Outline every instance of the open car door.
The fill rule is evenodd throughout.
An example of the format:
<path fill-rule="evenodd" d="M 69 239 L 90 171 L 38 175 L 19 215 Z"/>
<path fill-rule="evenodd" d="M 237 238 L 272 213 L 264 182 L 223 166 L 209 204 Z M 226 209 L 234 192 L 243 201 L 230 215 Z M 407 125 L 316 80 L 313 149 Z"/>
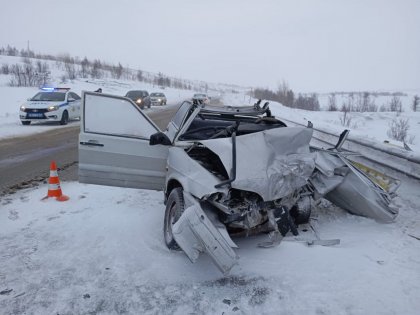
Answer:
<path fill-rule="evenodd" d="M 136 104 L 124 97 L 88 92 L 82 92 L 82 105 L 81 128 L 79 136 L 79 182 L 85 183 L 124 187 L 159 190 L 164 189 L 168 151 L 168 146 L 159 145 L 149 146 L 149 139 L 151 135 L 159 131 L 158 127 L 142 112 Z"/>

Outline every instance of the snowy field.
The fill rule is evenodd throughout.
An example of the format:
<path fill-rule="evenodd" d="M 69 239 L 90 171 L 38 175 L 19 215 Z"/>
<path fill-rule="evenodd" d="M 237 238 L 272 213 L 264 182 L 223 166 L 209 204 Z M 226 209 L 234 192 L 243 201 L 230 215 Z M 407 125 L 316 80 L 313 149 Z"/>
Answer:
<path fill-rule="evenodd" d="M 223 277 L 207 256 L 202 256 L 196 264 L 191 264 L 183 252 L 170 252 L 164 244 L 162 231 L 164 210 L 161 192 L 117 188 L 80 184 L 76 182 L 62 183 L 63 192 L 71 198 L 67 203 L 53 200 L 41 201 L 49 188 L 45 185 L 20 192 L 0 200 L 0 314 L 256 314 L 417 314 L 420 307 L 420 241 L 411 236 L 420 237 L 420 214 L 418 203 L 420 196 L 420 184 L 405 181 L 396 202 L 400 207 L 400 214 L 395 223 L 386 225 L 364 218 L 353 216 L 326 204 L 321 205 L 313 212 L 313 221 L 322 239 L 340 238 L 342 244 L 332 247 L 308 246 L 291 238 L 283 241 L 278 247 L 266 249 L 257 248 L 257 243 L 267 240 L 265 235 L 246 239 L 235 239 L 239 247 L 240 260 L 229 276 Z"/>
<path fill-rule="evenodd" d="M 63 192 L 71 198 L 63 203 L 52 200 L 41 201 L 48 189 L 46 184 L 0 198 L 0 314 L 306 314 L 419 314 L 420 306 L 420 196 L 420 182 L 403 178 L 396 202 L 401 211 L 395 223 L 384 225 L 369 219 L 353 216 L 327 203 L 320 204 L 313 214 L 313 223 L 322 239 L 341 239 L 341 245 L 329 247 L 308 246 L 289 237 L 276 248 L 265 249 L 257 248 L 258 243 L 267 240 L 265 235 L 244 239 L 235 239 L 239 247 L 240 261 L 228 276 L 223 277 L 207 256 L 202 256 L 196 264 L 191 264 L 183 252 L 170 252 L 163 242 L 163 193 L 151 191 L 114 188 L 67 182 L 62 183 Z M 37 92 L 36 88 L 14 88 L 7 86 L 8 77 L 0 75 L 0 139 L 31 134 L 63 127 L 49 124 L 20 125 L 18 107 Z M 123 95 L 130 89 L 145 89 L 151 92 L 165 92 L 169 104 L 191 97 L 194 91 L 163 89 L 139 82 L 104 79 L 100 80 L 76 80 L 65 84 L 79 94 L 83 90 L 91 91 L 101 87 L 104 93 Z M 362 139 L 367 138 L 381 143 L 389 139 L 386 132 L 396 113 L 378 112 L 374 113 L 352 113 L 351 135 Z M 311 112 L 288 108 L 272 101 L 271 108 L 274 115 L 305 124 L 310 120 L 317 127 L 339 133 L 345 128 L 340 123 L 341 112 Z M 414 137 L 410 146 L 416 153 L 420 152 L 420 114 L 405 108 L 399 117 L 410 120 L 409 135 Z M 224 103 L 232 105 L 249 105 L 256 101 L 243 93 L 226 93 L 222 94 Z M 314 238 L 313 232 L 301 232 L 302 239 Z M 10 57 L 0 56 L 0 64 L 6 62 Z"/>

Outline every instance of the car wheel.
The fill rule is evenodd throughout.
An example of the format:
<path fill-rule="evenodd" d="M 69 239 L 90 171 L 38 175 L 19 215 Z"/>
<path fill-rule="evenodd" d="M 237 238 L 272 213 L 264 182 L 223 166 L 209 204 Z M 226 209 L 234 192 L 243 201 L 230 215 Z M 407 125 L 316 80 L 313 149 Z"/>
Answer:
<path fill-rule="evenodd" d="M 172 190 L 168 198 L 166 206 L 164 221 L 164 235 L 165 243 L 169 249 L 174 250 L 178 250 L 180 249 L 178 245 L 173 237 L 172 228 L 174 224 L 178 221 L 185 209 L 183 194 L 183 190 L 180 186 Z"/>
<path fill-rule="evenodd" d="M 24 125 L 28 125 L 32 122 L 30 121 L 22 121 L 20 122 Z"/>
<path fill-rule="evenodd" d="M 311 213 L 312 206 L 312 202 L 311 197 L 307 196 L 305 197 L 300 199 L 292 209 L 290 210 L 290 214 L 294 219 L 295 224 L 299 225 L 300 224 L 305 224 L 309 222 Z"/>
<path fill-rule="evenodd" d="M 66 111 L 64 111 L 62 115 L 62 117 L 60 121 L 60 125 L 66 125 L 68 123 L 69 117 L 68 112 Z"/>

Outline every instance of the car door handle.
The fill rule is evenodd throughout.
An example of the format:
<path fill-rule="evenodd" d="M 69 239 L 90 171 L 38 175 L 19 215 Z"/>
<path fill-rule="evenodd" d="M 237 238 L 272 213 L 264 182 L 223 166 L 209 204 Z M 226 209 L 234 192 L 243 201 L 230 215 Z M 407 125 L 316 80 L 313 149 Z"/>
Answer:
<path fill-rule="evenodd" d="M 86 141 L 88 142 L 80 142 L 81 145 L 94 146 L 98 146 L 102 147 L 105 145 L 103 144 L 91 141 Z"/>

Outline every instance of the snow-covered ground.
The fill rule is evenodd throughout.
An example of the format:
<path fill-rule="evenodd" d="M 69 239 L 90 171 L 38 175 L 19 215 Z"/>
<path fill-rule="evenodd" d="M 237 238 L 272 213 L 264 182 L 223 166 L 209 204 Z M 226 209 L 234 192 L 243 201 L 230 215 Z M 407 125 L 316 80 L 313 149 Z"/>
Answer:
<path fill-rule="evenodd" d="M 326 247 L 318 246 L 308 247 L 303 243 L 285 240 L 278 247 L 267 249 L 257 248 L 257 243 L 266 240 L 266 235 L 235 240 L 239 246 L 240 264 L 234 267 L 230 275 L 224 278 L 208 258 L 204 255 L 193 265 L 182 252 L 171 252 L 165 247 L 162 232 L 164 208 L 161 192 L 106 187 L 67 182 L 62 183 L 63 192 L 71 198 L 68 202 L 41 201 L 48 189 L 46 184 L 3 198 L 0 203 L 0 309 L 3 314 L 262 314 L 417 314 L 420 307 L 420 241 L 411 236 L 420 237 L 420 183 L 406 181 L 396 202 L 400 207 L 400 214 L 395 223 L 386 225 L 364 218 L 353 216 L 324 203 L 313 212 L 313 221 L 322 239 L 340 238 L 340 246 Z"/>
<path fill-rule="evenodd" d="M 7 196 L 0 197 L 0 314 L 263 314 L 417 314 L 420 307 L 420 241 L 414 237 L 420 238 L 420 182 L 404 179 L 396 201 L 401 212 L 395 223 L 386 225 L 377 223 L 372 220 L 350 215 L 326 203 L 321 204 L 313 213 L 313 221 L 322 239 L 341 238 L 341 245 L 332 247 L 308 246 L 291 238 L 282 242 L 279 247 L 268 249 L 257 248 L 258 243 L 265 240 L 265 235 L 244 239 L 235 239 L 239 247 L 240 260 L 229 276 L 223 277 L 207 256 L 202 256 L 196 264 L 191 264 L 183 252 L 170 252 L 164 244 L 162 231 L 164 209 L 162 192 L 105 187 L 68 182 L 62 183 L 63 192 L 71 198 L 63 203 L 52 200 L 41 201 L 49 189 L 45 184 Z M 18 117 L 18 107 L 37 92 L 35 88 L 15 88 L 7 86 L 8 77 L 0 75 L 0 139 L 44 131 L 63 126 L 38 124 L 22 127 Z M 105 93 L 124 95 L 128 89 L 146 89 L 150 92 L 161 91 L 167 95 L 169 103 L 191 97 L 193 91 L 157 88 L 140 82 L 104 79 L 100 80 L 76 80 L 65 84 L 78 93 L 84 90 L 95 90 L 101 86 Z M 317 127 L 340 133 L 343 128 L 340 123 L 341 112 L 311 112 L 288 108 L 272 101 L 271 108 L 275 116 L 306 124 L 309 119 Z M 352 113 L 352 134 L 358 137 L 374 139 L 380 142 L 388 139 L 386 132 L 395 113 Z M 399 116 L 410 120 L 409 134 L 417 137 L 410 146 L 419 153 L 420 114 L 406 110 Z M 239 105 L 253 104 L 255 100 L 244 94 L 224 92 L 223 97 L 224 104 Z M 311 231 L 301 233 L 301 237 L 312 238 Z M 0 56 L 0 64 L 10 57 Z"/>

